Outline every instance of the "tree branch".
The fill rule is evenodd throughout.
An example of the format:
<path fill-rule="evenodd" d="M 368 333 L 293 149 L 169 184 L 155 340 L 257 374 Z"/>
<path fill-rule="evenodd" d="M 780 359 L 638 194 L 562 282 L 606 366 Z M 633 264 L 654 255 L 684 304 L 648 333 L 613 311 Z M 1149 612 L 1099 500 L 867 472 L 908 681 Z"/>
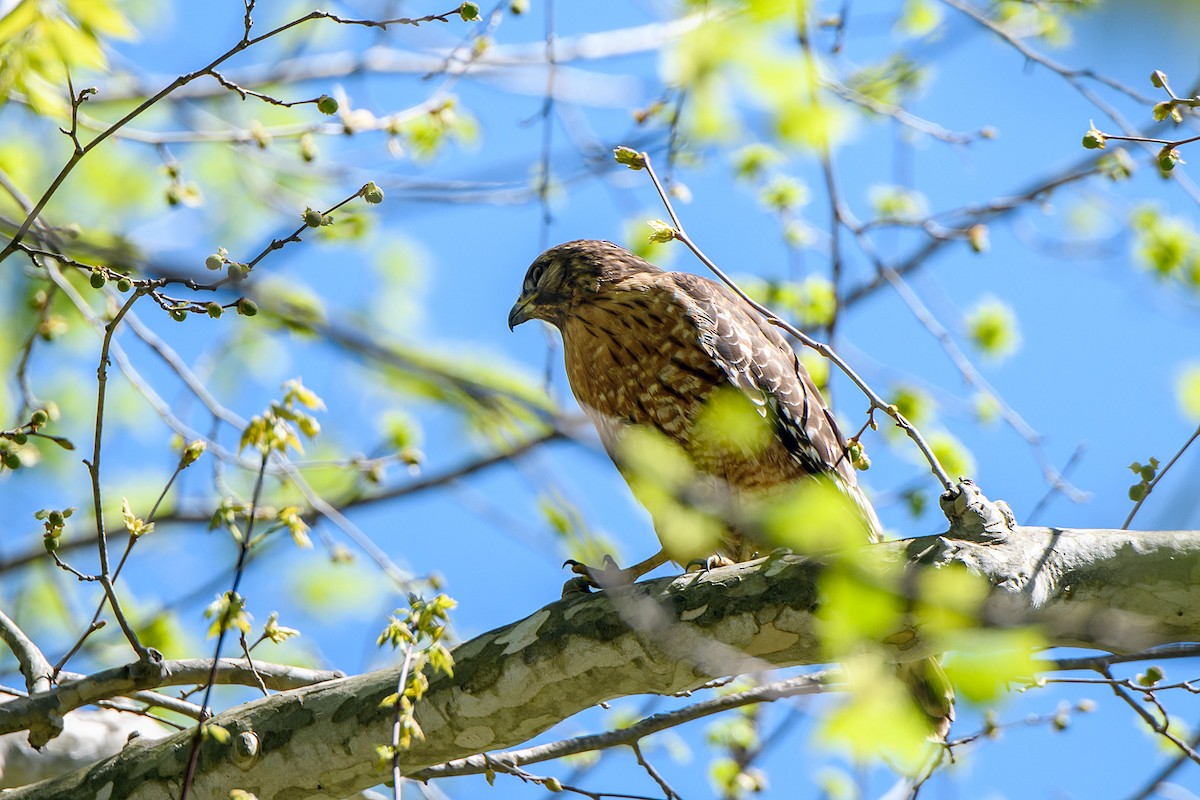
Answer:
<path fill-rule="evenodd" d="M 37 748 L 53 737 L 34 738 L 42 721 L 63 716 L 70 711 L 105 699 L 133 695 L 141 690 L 170 686 L 200 684 L 208 680 L 212 663 L 211 659 L 188 659 L 176 661 L 135 662 L 64 682 L 52 690 L 39 692 L 0 704 L 0 735 L 26 729 L 31 730 L 31 743 Z M 235 685 L 258 686 L 260 677 L 269 689 L 280 690 L 292 689 L 342 677 L 343 673 L 326 670 L 313 670 L 283 665 L 255 662 L 253 670 L 245 659 L 222 658 L 217 665 L 214 683 Z"/>
<path fill-rule="evenodd" d="M 821 563 L 787 555 L 556 601 L 520 621 L 478 637 L 455 649 L 455 676 L 434 678 L 416 713 L 426 737 L 404 754 L 406 774 L 529 740 L 574 713 L 615 697 L 692 689 L 716 676 L 827 661 L 816 630 Z M 987 580 L 992 589 L 982 615 L 989 626 L 1041 624 L 1049 645 L 1132 651 L 1159 644 L 1200 640 L 1200 589 L 1192 578 L 1200 568 L 1200 531 L 1138 532 L 1021 527 L 999 529 L 988 519 L 957 532 L 871 545 L 896 565 L 962 566 Z M 213 719 L 235 736 L 250 733 L 261 743 L 252 768 L 228 745 L 206 740 L 192 790 L 194 798 L 226 798 L 232 786 L 252 791 L 262 800 L 290 796 L 338 798 L 388 779 L 377 764 L 376 747 L 389 741 L 390 712 L 379 703 L 395 690 L 398 669 L 394 668 L 278 694 L 231 709 Z M 153 743 L 133 743 L 121 753 L 86 770 L 8 795 L 8 800 L 55 796 L 93 796 L 102 786 L 129 800 L 163 797 L 179 787 L 188 732 Z M 929 651 L 921 645 L 892 653 L 896 661 L 920 657 Z"/>
<path fill-rule="evenodd" d="M 43 691 L 49 688 L 54 670 L 38 647 L 4 612 L 0 609 L 0 640 L 3 640 L 16 657 L 28 691 L 33 692 Z"/>

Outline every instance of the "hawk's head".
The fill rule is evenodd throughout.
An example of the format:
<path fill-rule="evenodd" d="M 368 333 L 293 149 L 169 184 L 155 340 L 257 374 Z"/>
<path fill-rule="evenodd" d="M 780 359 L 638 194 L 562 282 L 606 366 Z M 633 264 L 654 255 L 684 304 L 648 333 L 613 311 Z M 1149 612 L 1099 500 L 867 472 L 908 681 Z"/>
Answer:
<path fill-rule="evenodd" d="M 599 240 L 577 240 L 550 248 L 535 259 L 527 271 L 519 298 L 510 311 L 507 321 L 510 329 L 530 319 L 541 319 L 560 327 L 569 314 L 607 284 L 638 272 L 659 272 L 657 267 L 613 243 Z"/>

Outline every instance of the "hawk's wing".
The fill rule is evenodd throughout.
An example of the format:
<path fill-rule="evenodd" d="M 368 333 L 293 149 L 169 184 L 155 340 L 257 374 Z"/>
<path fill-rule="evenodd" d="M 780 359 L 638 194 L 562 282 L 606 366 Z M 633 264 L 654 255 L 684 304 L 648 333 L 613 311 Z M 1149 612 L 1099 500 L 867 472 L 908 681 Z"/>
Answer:
<path fill-rule="evenodd" d="M 806 471 L 816 474 L 831 474 L 851 488 L 857 485 L 856 475 L 846 453 L 846 443 L 821 395 L 789 344 L 775 327 L 724 285 L 688 273 L 672 273 L 699 332 L 701 345 L 734 385 L 747 395 L 774 422 L 777 435 Z"/>

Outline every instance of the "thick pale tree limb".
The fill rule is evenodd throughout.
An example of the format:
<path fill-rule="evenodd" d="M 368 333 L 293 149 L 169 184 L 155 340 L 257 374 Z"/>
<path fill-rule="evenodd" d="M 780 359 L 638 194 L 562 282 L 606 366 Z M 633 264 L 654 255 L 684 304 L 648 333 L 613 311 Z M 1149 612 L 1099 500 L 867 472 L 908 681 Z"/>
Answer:
<path fill-rule="evenodd" d="M 416 714 L 426 736 L 404 755 L 404 773 L 524 742 L 565 718 L 602 701 L 634 694 L 678 692 L 725 674 L 820 662 L 825 658 L 814 634 L 820 565 L 791 555 L 556 601 L 523 620 L 481 636 L 456 648 L 455 676 L 434 679 Z M 1200 531 L 1140 532 L 1009 527 L 1003 517 L 978 517 L 961 533 L 872 545 L 899 565 L 910 562 L 937 567 L 958 563 L 987 579 L 993 588 L 983 611 L 991 624 L 1043 624 L 1048 643 L 1128 652 L 1167 642 L 1200 641 Z M 191 797 L 217 800 L 236 787 L 253 792 L 262 800 L 285 798 L 340 798 L 386 779 L 388 772 L 377 765 L 376 747 L 388 741 L 392 714 L 379 703 L 395 690 L 395 668 L 277 694 L 233 709 L 214 718 L 234 736 L 228 744 L 206 740 Z M 154 742 L 133 742 L 120 754 L 84 770 L 7 794 L 5 800 L 36 798 L 159 798 L 177 795 L 191 735 L 187 732 Z M 896 654 L 897 660 L 919 657 L 921 646 Z"/>

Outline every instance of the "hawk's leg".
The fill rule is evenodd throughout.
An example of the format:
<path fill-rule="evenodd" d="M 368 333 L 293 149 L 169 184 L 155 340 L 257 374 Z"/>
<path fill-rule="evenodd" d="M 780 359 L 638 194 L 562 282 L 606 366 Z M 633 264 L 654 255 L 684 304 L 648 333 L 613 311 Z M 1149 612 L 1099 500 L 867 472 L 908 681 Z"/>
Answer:
<path fill-rule="evenodd" d="M 663 549 L 651 556 L 625 569 L 620 568 L 612 557 L 606 554 L 603 558 L 602 566 L 598 568 L 586 565 L 572 559 L 565 561 L 564 566 L 570 565 L 572 571 L 579 576 L 568 581 L 563 590 L 564 595 L 576 592 L 586 592 L 592 590 L 633 584 L 640 577 L 670 560 Z"/>

